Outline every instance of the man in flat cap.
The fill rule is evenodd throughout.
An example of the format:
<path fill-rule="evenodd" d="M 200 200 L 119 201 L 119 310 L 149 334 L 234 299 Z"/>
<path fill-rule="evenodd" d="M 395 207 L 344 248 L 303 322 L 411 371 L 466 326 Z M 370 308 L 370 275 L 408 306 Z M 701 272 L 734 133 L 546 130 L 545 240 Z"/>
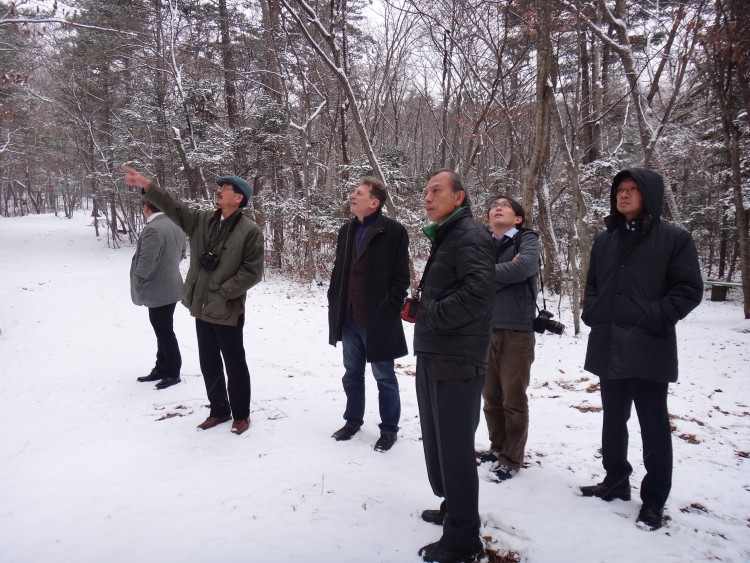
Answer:
<path fill-rule="evenodd" d="M 176 200 L 132 167 L 124 165 L 126 184 L 144 189 L 144 201 L 156 205 L 190 237 L 190 265 L 185 281 L 182 302 L 195 318 L 200 364 L 210 404 L 210 415 L 197 428 L 206 430 L 233 419 L 232 433 L 239 435 L 249 428 L 251 388 L 243 341 L 243 331 L 246 295 L 248 290 L 260 281 L 263 271 L 264 245 L 262 234 L 257 224 L 244 215 L 241 210 L 252 196 L 252 188 L 246 181 L 236 176 L 218 177 L 215 198 L 218 209 L 214 212 L 193 210 L 183 203 Z M 224 365 L 226 369 L 227 383 L 224 377 Z"/>

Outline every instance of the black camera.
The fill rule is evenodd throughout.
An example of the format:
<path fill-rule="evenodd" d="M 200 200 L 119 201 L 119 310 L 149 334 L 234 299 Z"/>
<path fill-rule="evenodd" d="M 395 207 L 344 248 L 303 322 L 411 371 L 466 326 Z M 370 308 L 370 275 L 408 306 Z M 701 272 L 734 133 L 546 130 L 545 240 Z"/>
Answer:
<path fill-rule="evenodd" d="M 212 271 L 218 267 L 220 259 L 219 255 L 204 250 L 199 259 L 200 264 L 207 270 Z"/>
<path fill-rule="evenodd" d="M 554 334 L 561 335 L 564 331 L 565 327 L 562 323 L 552 320 L 553 314 L 546 310 L 541 310 L 533 323 L 533 328 L 536 333 L 543 334 L 546 330 Z"/>

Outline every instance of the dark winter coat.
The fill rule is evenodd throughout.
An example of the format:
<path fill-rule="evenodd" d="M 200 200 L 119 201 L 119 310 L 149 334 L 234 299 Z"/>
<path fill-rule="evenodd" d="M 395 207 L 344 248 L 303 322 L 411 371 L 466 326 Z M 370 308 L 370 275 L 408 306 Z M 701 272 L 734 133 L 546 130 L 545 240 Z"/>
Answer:
<path fill-rule="evenodd" d="M 435 230 L 430 257 L 426 265 L 422 283 L 421 303 L 414 330 L 414 353 L 418 356 L 428 356 L 467 363 L 483 368 L 487 365 L 493 305 L 494 260 L 494 249 L 490 233 L 485 227 L 473 219 L 470 208 L 461 208 Z"/>
<path fill-rule="evenodd" d="M 144 194 L 144 200 L 157 206 L 190 237 L 190 265 L 185 281 L 182 302 L 189 310 L 191 315 L 206 322 L 222 325 L 236 326 L 240 316 L 245 314 L 246 292 L 261 280 L 263 270 L 264 248 L 263 236 L 257 224 L 245 216 L 239 210 L 219 224 L 220 212 L 191 210 L 186 204 L 175 200 L 163 190 L 153 186 Z M 218 266 L 213 270 L 209 270 L 199 264 L 201 255 L 207 249 L 219 256 Z"/>
<path fill-rule="evenodd" d="M 664 188 L 662 177 L 649 170 L 637 168 L 623 171 L 616 175 L 611 188 L 611 214 L 605 220 L 607 230 L 596 237 L 592 250 L 587 278 L 582 319 L 591 328 L 584 369 L 606 379 L 641 378 L 661 382 L 674 382 L 679 377 L 675 325 L 701 302 L 703 291 L 702 278 L 695 245 L 689 232 L 660 220 Z M 625 217 L 617 211 L 616 192 L 619 182 L 627 173 L 632 177 L 641 193 L 646 211 L 642 221 L 636 221 L 636 230 L 625 230 Z"/>
<path fill-rule="evenodd" d="M 492 329 L 503 330 L 532 331 L 536 314 L 537 278 L 539 271 L 540 250 L 538 233 L 528 229 L 520 229 L 513 237 L 499 248 L 494 269 L 494 303 L 492 323 Z M 519 258 L 513 260 L 517 253 Z"/>
<path fill-rule="evenodd" d="M 364 296 L 366 327 L 366 361 L 371 362 L 391 360 L 406 355 L 408 351 L 400 314 L 410 281 L 407 230 L 399 223 L 378 213 L 357 256 L 353 258 L 354 239 L 358 220 L 354 218 L 341 227 L 338 236 L 335 260 L 328 291 L 329 343 L 334 346 L 341 340 L 343 325 L 349 314 L 348 306 L 349 300 L 348 295 L 350 278 L 354 270 L 357 279 L 363 280 L 363 287 L 357 287 L 357 293 Z"/>
<path fill-rule="evenodd" d="M 183 282 L 179 267 L 180 261 L 185 258 L 186 246 L 185 233 L 165 215 L 160 213 L 153 216 L 141 232 L 131 264 L 130 275 L 132 301 L 136 305 L 143 305 L 150 308 L 160 307 L 175 303 L 180 300 L 183 289 Z"/>

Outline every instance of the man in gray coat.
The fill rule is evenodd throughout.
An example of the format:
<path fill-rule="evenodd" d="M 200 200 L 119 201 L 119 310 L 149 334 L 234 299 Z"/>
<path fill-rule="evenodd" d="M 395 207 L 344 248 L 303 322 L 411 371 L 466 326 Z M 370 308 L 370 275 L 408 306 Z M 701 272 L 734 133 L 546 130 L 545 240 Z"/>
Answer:
<path fill-rule="evenodd" d="M 173 327 L 173 316 L 176 304 L 181 298 L 183 282 L 179 267 L 180 261 L 185 258 L 186 238 L 181 229 L 162 213 L 155 205 L 144 202 L 142 210 L 147 222 L 140 236 L 130 269 L 131 296 L 134 304 L 148 307 L 150 321 L 157 340 L 156 363 L 150 374 L 138 378 L 139 382 L 159 381 L 156 385 L 156 389 L 164 389 L 180 382 L 181 355 Z"/>

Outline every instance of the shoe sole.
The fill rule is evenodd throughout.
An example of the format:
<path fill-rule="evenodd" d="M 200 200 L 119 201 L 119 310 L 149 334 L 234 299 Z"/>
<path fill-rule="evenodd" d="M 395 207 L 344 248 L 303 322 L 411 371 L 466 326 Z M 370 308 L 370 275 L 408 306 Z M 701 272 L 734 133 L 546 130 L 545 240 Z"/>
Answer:
<path fill-rule="evenodd" d="M 606 502 L 610 502 L 614 500 L 631 501 L 631 495 L 604 495 L 600 496 L 592 494 L 582 494 L 581 496 L 588 498 L 598 498 Z"/>
<path fill-rule="evenodd" d="M 162 390 L 178 384 L 181 383 L 181 380 L 178 380 L 174 382 L 167 385 L 161 386 L 158 384 L 154 387 L 158 390 Z"/>
<path fill-rule="evenodd" d="M 457 558 L 450 560 L 456 563 L 471 563 L 479 561 L 485 554 L 484 548 L 476 554 L 469 554 L 462 556 L 458 556 Z M 428 552 L 423 552 L 422 548 L 417 554 L 423 557 L 423 561 L 428 562 L 438 561 L 438 559 L 434 557 Z"/>

